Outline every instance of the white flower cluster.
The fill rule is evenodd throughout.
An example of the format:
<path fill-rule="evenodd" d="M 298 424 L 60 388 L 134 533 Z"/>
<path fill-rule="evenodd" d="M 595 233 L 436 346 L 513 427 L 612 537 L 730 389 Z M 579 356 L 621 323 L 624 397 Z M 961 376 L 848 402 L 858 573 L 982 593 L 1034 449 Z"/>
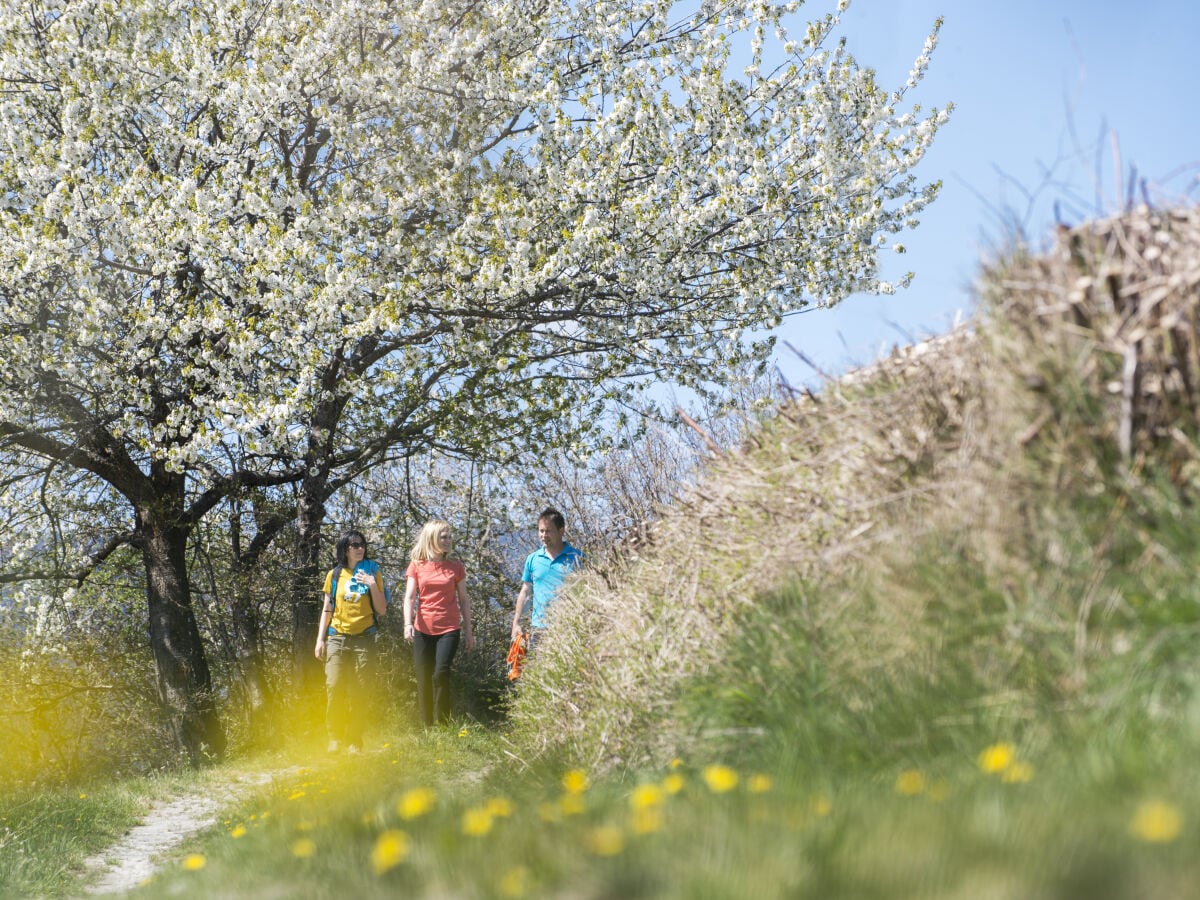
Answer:
<path fill-rule="evenodd" d="M 683 18 L 672 0 L 553 0 L 535 5 L 496 0 L 122 0 L 0 0 L 0 328 L 9 340 L 0 361 L 0 429 L 46 433 L 62 454 L 81 453 L 83 467 L 162 464 L 201 479 L 228 471 L 230 458 L 295 459 L 310 450 L 312 409 L 332 396 L 355 400 L 334 439 L 334 450 L 352 448 L 365 430 L 409 422 L 407 433 L 438 444 L 516 433 L 533 406 L 546 421 L 587 399 L 646 381 L 702 382 L 714 363 L 764 352 L 742 338 L 808 302 L 834 303 L 855 290 L 890 288 L 875 281 L 877 238 L 904 230 L 937 191 L 915 185 L 910 171 L 932 141 L 945 112 L 897 111 L 903 90 L 889 93 L 840 49 L 826 46 L 838 18 L 790 24 L 798 4 L 748 0 L 701 5 Z M 912 70 L 911 87 L 927 67 L 936 29 Z M 744 37 L 752 63 L 744 75 L 732 49 Z"/>

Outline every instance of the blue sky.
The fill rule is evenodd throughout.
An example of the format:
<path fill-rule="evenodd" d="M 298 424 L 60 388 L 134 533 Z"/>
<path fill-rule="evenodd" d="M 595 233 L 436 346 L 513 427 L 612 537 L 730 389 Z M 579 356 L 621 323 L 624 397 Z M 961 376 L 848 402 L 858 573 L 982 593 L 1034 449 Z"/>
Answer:
<path fill-rule="evenodd" d="M 1200 4 L 1190 0 L 1145 0 L 1139 3 L 1091 0 L 853 0 L 840 29 L 860 64 L 877 70 L 886 89 L 902 85 L 934 19 L 945 16 L 941 38 L 925 80 L 909 98 L 928 108 L 954 102 L 956 110 L 916 172 L 922 183 L 942 179 L 941 197 L 921 216 L 921 226 L 902 238 L 909 252 L 885 259 L 885 278 L 915 271 L 913 286 L 892 296 L 855 295 L 833 309 L 817 309 L 790 317 L 780 329 L 775 364 L 789 383 L 817 385 L 821 379 L 782 342 L 789 341 L 830 375 L 873 360 L 894 346 L 947 331 L 958 313 L 968 317 L 973 309 L 970 289 L 983 259 L 1004 243 L 1016 221 L 1034 246 L 1044 246 L 1053 227 L 1056 200 L 1068 224 L 1118 208 L 1118 190 L 1128 191 L 1130 166 L 1135 166 L 1157 203 L 1172 198 L 1200 201 L 1200 67 L 1194 61 L 1200 36 Z M 810 17 L 825 13 L 833 3 L 809 0 Z"/>

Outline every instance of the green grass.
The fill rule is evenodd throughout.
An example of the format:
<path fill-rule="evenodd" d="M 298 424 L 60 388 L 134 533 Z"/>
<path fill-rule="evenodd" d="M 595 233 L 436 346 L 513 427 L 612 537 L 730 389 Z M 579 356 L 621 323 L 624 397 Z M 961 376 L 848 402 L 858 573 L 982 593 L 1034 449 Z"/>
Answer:
<path fill-rule="evenodd" d="M 980 754 L 942 758 L 928 768 L 892 768 L 869 772 L 852 762 L 816 772 L 798 766 L 767 772 L 716 760 L 682 761 L 662 769 L 588 779 L 545 760 L 522 771 L 502 733 L 472 726 L 425 735 L 397 735 L 396 742 L 355 759 L 350 769 L 321 758 L 226 809 L 218 826 L 170 854 L 159 873 L 136 897 L 376 897 L 409 896 L 499 897 L 866 898 L 927 897 L 1073 898 L 1182 897 L 1200 875 L 1193 811 L 1200 797 L 1177 734 L 1159 734 L 1158 762 L 1173 762 L 1149 782 L 1136 762 L 1131 769 L 1060 755 L 1026 757 L 1021 747 L 992 749 L 999 772 L 984 771 Z M 1160 799 L 1170 803 L 1140 827 L 1167 827 L 1167 832 L 1134 832 L 1140 805 Z M 1172 809 L 1184 816 L 1180 833 L 1170 832 Z"/>
<path fill-rule="evenodd" d="M 538 752 L 505 725 L 471 723 L 416 734 L 392 721 L 367 754 L 336 760 L 299 742 L 196 774 L 10 796 L 4 808 L 0 893 L 4 897 L 77 895 L 82 859 L 113 841 L 155 797 L 210 789 L 252 771 L 277 773 L 272 783 L 229 798 L 216 826 L 167 853 L 155 878 L 134 893 L 141 897 L 383 897 L 948 898 L 1079 900 L 1189 897 L 1200 875 L 1200 783 L 1192 775 L 1200 750 L 1200 707 L 1194 654 L 1199 590 L 1193 586 L 1200 513 L 1148 494 L 1117 518 L 1106 507 L 1060 523 L 1055 567 L 1027 555 L 1022 577 L 998 589 L 972 542 L 930 535 L 876 561 L 883 568 L 817 584 L 794 580 L 740 608 L 719 668 L 688 680 L 672 715 L 691 752 L 669 763 L 582 770 L 560 751 Z M 1075 658 L 1077 598 L 1084 585 L 1096 597 L 1129 601 L 1096 603 L 1086 655 Z M 819 598 L 836 602 L 843 613 L 812 628 L 811 612 Z"/>
<path fill-rule="evenodd" d="M 194 775 L 145 778 L 110 782 L 96 780 L 75 786 L 44 789 L 31 788 L 0 791 L 0 897 L 60 896 L 71 893 L 85 859 L 109 846 L 139 819 L 155 800 L 172 795 L 194 780 Z"/>
<path fill-rule="evenodd" d="M 135 893 L 145 897 L 383 897 L 948 898 L 1079 900 L 1189 897 L 1200 876 L 1200 788 L 1193 761 L 1200 757 L 1200 683 L 1194 666 L 1198 589 L 1193 586 L 1200 513 L 1149 492 L 1141 502 L 1061 517 L 1053 567 L 1027 553 L 1021 575 L 998 588 L 972 541 L 931 534 L 877 560 L 880 569 L 818 584 L 795 580 L 741 608 L 718 669 L 688 680 L 672 713 L 691 753 L 673 762 L 582 771 L 560 751 L 533 751 L 522 730 L 473 722 L 419 734 L 392 725 L 367 754 L 338 761 L 299 744 L 173 783 L 136 782 L 95 792 L 39 795 L 22 806 L 20 866 L 6 860 L 0 894 L 70 895 L 73 865 L 117 834 L 154 793 L 204 786 L 252 769 L 281 772 L 273 783 L 229 801 L 216 827 L 169 853 L 155 878 Z M 1085 589 L 1098 599 L 1085 652 L 1077 657 L 1078 598 Z M 843 613 L 812 628 L 811 612 L 818 599 L 835 600 Z"/>

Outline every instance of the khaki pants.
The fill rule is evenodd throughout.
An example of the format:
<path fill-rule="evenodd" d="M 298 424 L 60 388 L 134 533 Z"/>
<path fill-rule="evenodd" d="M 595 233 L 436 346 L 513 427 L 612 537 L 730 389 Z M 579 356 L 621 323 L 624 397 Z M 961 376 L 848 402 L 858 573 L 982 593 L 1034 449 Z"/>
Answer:
<path fill-rule="evenodd" d="M 362 747 L 364 731 L 373 712 L 373 705 L 370 701 L 375 685 L 372 677 L 376 635 L 337 635 L 327 636 L 325 671 L 327 695 L 326 721 L 329 739 Z"/>

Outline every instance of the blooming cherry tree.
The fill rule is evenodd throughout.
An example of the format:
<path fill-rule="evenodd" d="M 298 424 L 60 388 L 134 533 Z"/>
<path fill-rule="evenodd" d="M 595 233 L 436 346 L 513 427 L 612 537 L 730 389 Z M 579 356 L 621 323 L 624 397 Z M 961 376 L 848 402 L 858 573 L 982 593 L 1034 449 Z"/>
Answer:
<path fill-rule="evenodd" d="M 930 61 L 937 24 L 904 87 L 888 91 L 836 41 L 837 13 L 809 23 L 796 17 L 799 2 L 612 0 L 0 0 L 0 325 L 8 340 L 0 364 L 0 439 L 13 453 L 79 471 L 128 504 L 128 538 L 143 554 L 159 688 L 181 744 L 196 753 L 220 746 L 205 657 L 191 605 L 184 549 L 195 525 L 218 504 L 246 487 L 296 484 L 302 545 L 314 549 L 325 503 L 338 486 L 387 454 L 439 449 L 500 454 L 519 443 L 581 441 L 563 422 L 582 422 L 646 384 L 670 381 L 703 389 L 723 363 L 765 358 L 769 344 L 751 339 L 797 308 L 879 289 L 875 258 L 937 193 L 911 175 L 947 113 L 900 107 Z M 8 569 L 28 572 L 34 562 L 17 552 Z"/>

